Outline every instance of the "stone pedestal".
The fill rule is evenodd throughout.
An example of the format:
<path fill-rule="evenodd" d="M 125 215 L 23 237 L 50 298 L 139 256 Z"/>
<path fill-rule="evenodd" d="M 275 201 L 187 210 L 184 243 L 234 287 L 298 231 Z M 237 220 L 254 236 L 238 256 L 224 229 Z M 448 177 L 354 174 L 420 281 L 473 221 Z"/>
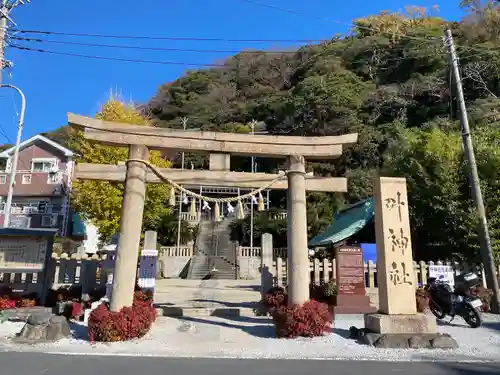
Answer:
<path fill-rule="evenodd" d="M 374 314 L 366 314 L 364 317 L 365 329 L 375 333 L 386 334 L 435 334 L 437 330 L 436 318 L 432 315 L 424 314 L 400 315 L 389 315 L 376 313 Z"/>

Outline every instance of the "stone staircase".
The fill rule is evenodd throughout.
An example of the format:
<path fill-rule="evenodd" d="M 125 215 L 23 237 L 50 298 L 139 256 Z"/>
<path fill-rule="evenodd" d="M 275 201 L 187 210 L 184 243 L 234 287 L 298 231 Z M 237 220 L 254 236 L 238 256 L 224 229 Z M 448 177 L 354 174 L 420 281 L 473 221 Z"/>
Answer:
<path fill-rule="evenodd" d="M 188 272 L 187 279 L 191 279 L 200 280 L 207 276 L 210 272 L 209 252 L 207 250 L 212 247 L 212 241 L 215 223 L 209 220 L 203 220 L 199 222 L 199 227 L 197 237 L 195 241 L 193 255 Z"/>
<path fill-rule="evenodd" d="M 205 220 L 201 221 L 197 237 L 194 248 L 194 255 L 191 262 L 187 278 L 200 280 L 208 278 L 215 279 L 225 279 L 232 280 L 237 279 L 236 252 L 236 246 L 230 239 L 230 228 L 231 220 L 226 219 L 220 222 Z"/>
<path fill-rule="evenodd" d="M 227 219 L 215 223 L 214 234 L 215 238 L 213 242 L 214 246 L 212 249 L 211 260 L 214 267 L 217 271 L 213 275 L 213 279 L 227 279 L 225 280 L 237 279 L 237 270 L 236 247 L 235 243 L 231 241 L 230 236 L 231 232 L 230 227 L 232 220 Z"/>

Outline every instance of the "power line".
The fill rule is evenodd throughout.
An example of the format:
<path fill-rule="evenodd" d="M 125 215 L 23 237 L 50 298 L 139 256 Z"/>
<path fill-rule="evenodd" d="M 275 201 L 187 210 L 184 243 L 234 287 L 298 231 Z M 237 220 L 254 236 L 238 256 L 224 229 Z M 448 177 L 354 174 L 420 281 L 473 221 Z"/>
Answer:
<path fill-rule="evenodd" d="M 65 41 L 48 40 L 39 38 L 28 38 L 9 36 L 9 39 L 20 41 L 43 43 L 66 45 L 70 45 L 96 47 L 122 49 L 144 50 L 155 51 L 184 52 L 209 53 L 218 53 L 251 54 L 293 54 L 298 53 L 295 51 L 275 51 L 255 50 L 251 51 L 239 50 L 230 50 L 208 49 L 189 49 L 177 48 L 155 47 L 120 45 L 104 44 L 88 43 Z"/>
<path fill-rule="evenodd" d="M 252 0 L 240 0 L 250 4 L 291 14 L 300 16 L 304 16 L 310 18 L 323 21 L 336 23 L 338 24 L 356 28 L 364 30 L 372 31 L 378 33 L 384 34 L 385 33 L 374 28 L 353 23 L 346 22 L 324 17 L 293 10 L 274 5 Z M 424 41 L 428 41 L 434 39 L 441 39 L 441 37 L 431 37 L 427 38 L 408 35 L 401 35 L 402 38 Z"/>
<path fill-rule="evenodd" d="M 63 36 L 86 37 L 106 38 L 113 39 L 132 39 L 155 40 L 185 41 L 208 42 L 233 42 L 256 43 L 300 43 L 323 42 L 327 40 L 323 39 L 314 38 L 310 39 L 239 39 L 217 38 L 184 37 L 149 36 L 125 35 L 94 34 L 92 33 L 76 33 L 52 31 L 32 30 L 16 29 L 12 29 L 14 32 L 26 34 L 35 34 L 56 35 Z"/>
<path fill-rule="evenodd" d="M 251 51 L 231 50 L 205 49 L 192 49 L 174 48 L 154 47 L 136 46 L 124 45 L 106 44 L 86 43 L 66 41 L 49 40 L 40 38 L 34 38 L 12 37 L 11 35 L 10 39 L 19 41 L 40 43 L 44 43 L 64 45 L 70 45 L 107 48 L 120 49 L 147 50 L 153 51 L 178 52 L 210 53 L 223 53 L 246 54 L 273 54 L 277 55 L 284 54 L 296 54 L 300 51 L 269 51 L 255 50 Z M 390 52 L 401 52 L 405 50 L 404 46 L 399 48 L 391 48 Z M 372 51 L 372 47 L 358 52 L 368 52 Z M 400 56 L 395 58 L 389 58 L 386 60 L 401 60 Z M 25 46 L 19 45 L 17 47 L 23 47 Z"/>
<path fill-rule="evenodd" d="M 21 50 L 28 51 L 51 54 L 56 55 L 86 58 L 98 60 L 102 60 L 126 62 L 139 63 L 144 63 L 166 65 L 192 66 L 209 67 L 226 67 L 226 64 L 204 63 L 193 63 L 177 61 L 148 60 L 142 59 L 123 58 L 110 56 L 105 56 L 89 55 L 77 53 L 65 52 L 29 47 L 22 45 L 10 44 L 10 47 Z M 445 53 L 439 53 L 435 52 L 430 54 L 424 54 L 412 56 L 388 57 L 384 59 L 384 63 L 389 61 L 398 62 L 406 60 L 438 56 L 444 56 Z M 365 63 L 366 60 L 348 61 L 349 64 Z M 404 47 L 399 49 L 392 49 L 391 52 L 404 52 Z M 207 50 L 200 50 L 193 49 L 192 52 L 206 52 Z M 108 45 L 112 47 L 120 48 L 121 46 Z M 360 52 L 369 52 L 372 50 L 368 49 Z M 259 54 L 259 50 L 254 53 Z M 93 46 L 102 46 L 100 45 L 92 45 Z M 382 69 L 379 66 L 378 69 Z"/>
<path fill-rule="evenodd" d="M 38 52 L 56 55 L 76 57 L 100 60 L 119 61 L 123 62 L 142 63 L 165 65 L 195 66 L 212 67 L 222 67 L 227 66 L 223 64 L 195 63 L 170 61 L 152 60 L 136 59 L 120 58 L 116 57 L 100 56 L 80 54 L 74 53 L 54 51 L 46 50 L 45 49 L 31 48 L 23 46 L 13 45 L 11 43 L 10 47 L 21 50 Z"/>

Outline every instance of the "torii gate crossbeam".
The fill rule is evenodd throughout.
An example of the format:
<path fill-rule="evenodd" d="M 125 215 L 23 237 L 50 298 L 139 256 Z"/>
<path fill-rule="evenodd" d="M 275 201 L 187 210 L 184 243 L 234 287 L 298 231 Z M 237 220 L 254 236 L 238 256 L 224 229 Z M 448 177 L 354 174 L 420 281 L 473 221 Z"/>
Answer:
<path fill-rule="evenodd" d="M 308 256 L 306 194 L 307 189 L 319 191 L 347 191 L 347 180 L 340 178 L 322 178 L 306 175 L 305 159 L 331 159 L 341 155 L 343 146 L 357 142 L 357 134 L 328 137 L 310 137 L 276 136 L 208 132 L 176 131 L 158 128 L 106 122 L 90 118 L 68 114 L 68 124 L 85 129 L 85 138 L 104 144 L 129 147 L 128 160 L 149 160 L 149 149 L 165 149 L 189 152 L 198 152 L 226 154 L 221 156 L 229 158 L 229 154 L 259 156 L 268 156 L 287 159 L 287 185 L 277 182 L 278 188 L 287 188 L 289 304 L 301 304 L 309 300 L 309 260 Z M 77 178 L 104 179 L 103 171 L 109 172 L 108 180 L 119 181 L 125 180 L 125 185 L 120 225 L 119 246 L 116 257 L 111 306 L 111 311 L 118 311 L 123 307 L 132 305 L 135 280 L 129 276 L 136 273 L 136 263 L 138 255 L 147 182 L 156 182 L 154 177 L 149 173 L 145 164 L 138 161 L 130 161 L 127 166 L 91 165 L 77 166 Z M 188 178 L 198 181 L 203 175 L 213 183 L 227 184 L 228 179 L 243 178 L 243 186 L 261 187 L 266 185 L 264 181 L 274 180 L 276 175 L 231 172 L 227 170 L 209 171 L 180 171 L 168 168 L 165 173 L 171 175 L 171 180 L 181 184 Z M 237 186 L 238 180 L 233 180 L 233 186 Z"/>

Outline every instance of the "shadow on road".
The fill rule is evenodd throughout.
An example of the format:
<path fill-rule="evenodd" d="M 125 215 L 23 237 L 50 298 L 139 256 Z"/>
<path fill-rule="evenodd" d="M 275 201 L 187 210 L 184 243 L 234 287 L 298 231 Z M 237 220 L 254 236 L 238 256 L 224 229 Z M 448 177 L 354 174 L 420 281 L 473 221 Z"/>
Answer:
<path fill-rule="evenodd" d="M 251 309 L 256 307 L 257 303 L 253 301 L 251 302 L 229 302 L 217 300 L 207 299 L 194 299 L 191 301 L 196 302 L 201 302 L 217 304 L 227 307 L 236 308 L 249 308 Z"/>
<path fill-rule="evenodd" d="M 490 330 L 500 331 L 500 322 L 484 322 L 482 326 L 485 328 L 492 329 Z"/>
<path fill-rule="evenodd" d="M 441 375 L 491 375 L 500 373 L 500 362 L 488 362 L 466 363 L 444 362 L 435 362 L 431 365 L 436 369 L 433 373 Z"/>
<path fill-rule="evenodd" d="M 228 289 L 240 289 L 242 290 L 259 292 L 261 291 L 261 286 L 259 285 L 238 285 L 234 286 L 227 286 Z"/>
<path fill-rule="evenodd" d="M 239 329 L 253 336 L 261 338 L 275 338 L 275 332 L 274 327 L 269 319 L 262 319 L 239 316 L 235 316 L 233 317 L 224 317 L 222 319 L 231 320 L 235 323 L 217 321 L 195 317 L 179 317 L 178 320 L 183 321 L 211 325 L 230 328 Z M 261 323 L 252 325 L 244 324 L 236 324 L 239 323 Z"/>

